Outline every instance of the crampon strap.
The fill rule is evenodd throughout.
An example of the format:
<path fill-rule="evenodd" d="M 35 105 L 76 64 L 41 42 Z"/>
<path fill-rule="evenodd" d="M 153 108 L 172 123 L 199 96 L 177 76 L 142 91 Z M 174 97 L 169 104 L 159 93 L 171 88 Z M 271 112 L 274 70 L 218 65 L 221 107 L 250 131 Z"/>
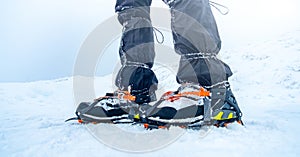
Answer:
<path fill-rule="evenodd" d="M 207 97 L 211 95 L 211 93 L 202 87 L 201 87 L 199 91 L 192 91 L 184 92 L 174 91 L 176 92 L 172 91 L 169 91 L 164 94 L 163 94 L 162 98 L 165 100 L 169 100 L 168 101 L 172 102 L 181 98 L 182 97 L 184 97 L 189 98 L 193 96 L 202 97 Z"/>

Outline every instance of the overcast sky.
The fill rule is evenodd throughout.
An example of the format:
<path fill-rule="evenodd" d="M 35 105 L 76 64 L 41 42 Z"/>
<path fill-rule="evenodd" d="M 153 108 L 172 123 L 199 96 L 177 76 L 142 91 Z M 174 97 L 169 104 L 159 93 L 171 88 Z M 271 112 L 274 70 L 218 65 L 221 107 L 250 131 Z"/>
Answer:
<path fill-rule="evenodd" d="M 75 59 L 81 45 L 90 32 L 99 24 L 108 18 L 114 15 L 114 0 L 11 0 L 1 2 L 0 9 L 0 74 L 0 82 L 26 82 L 30 81 L 54 79 L 63 77 L 72 76 Z M 299 4 L 298 0 L 215 0 L 218 2 L 227 6 L 230 10 L 229 15 L 223 16 L 213 9 L 217 20 L 221 37 L 223 41 L 223 49 L 228 49 L 238 47 L 255 42 L 260 42 L 273 39 L 278 36 L 291 31 L 300 30 L 300 17 Z M 114 53 L 110 56 L 113 62 L 117 59 L 118 39 L 110 46 L 108 51 Z M 112 68 L 109 64 L 108 67 L 103 67 L 96 73 L 101 75 L 110 73 Z M 162 6 L 168 8 L 159 0 L 153 0 L 153 6 Z"/>

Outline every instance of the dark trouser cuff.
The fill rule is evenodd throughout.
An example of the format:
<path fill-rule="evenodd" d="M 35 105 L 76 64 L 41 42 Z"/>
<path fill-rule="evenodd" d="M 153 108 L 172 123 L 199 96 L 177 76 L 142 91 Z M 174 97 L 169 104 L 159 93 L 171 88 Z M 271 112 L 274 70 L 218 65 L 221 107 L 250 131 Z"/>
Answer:
<path fill-rule="evenodd" d="M 193 58 L 189 58 L 182 56 L 181 58 L 179 67 L 177 75 L 177 82 L 181 84 L 182 83 L 194 83 L 198 84 L 202 86 L 211 86 L 218 83 L 226 81 L 232 74 L 232 73 L 228 65 L 221 61 L 215 57 L 208 57 L 200 56 L 199 54 L 199 57 Z"/>
<path fill-rule="evenodd" d="M 155 96 L 155 92 L 157 88 L 158 81 L 154 73 L 151 69 L 142 67 L 132 66 L 123 66 L 120 70 L 117 76 L 116 82 L 115 83 L 117 87 L 121 90 L 126 90 L 126 91 L 130 90 L 131 94 L 136 97 L 136 101 L 138 104 L 147 103 L 152 102 L 150 101 L 155 101 L 156 97 Z"/>

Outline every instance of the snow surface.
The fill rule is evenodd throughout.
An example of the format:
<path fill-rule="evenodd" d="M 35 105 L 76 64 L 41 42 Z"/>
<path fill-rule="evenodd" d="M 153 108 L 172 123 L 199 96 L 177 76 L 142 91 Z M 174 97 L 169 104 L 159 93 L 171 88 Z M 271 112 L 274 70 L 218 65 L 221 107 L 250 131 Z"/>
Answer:
<path fill-rule="evenodd" d="M 164 147 L 143 153 L 131 153 L 117 150 L 98 141 L 85 126 L 71 123 L 64 123 L 64 120 L 73 116 L 76 105 L 73 94 L 73 78 L 65 78 L 54 80 L 25 83 L 0 83 L 0 112 L 2 125 L 0 125 L 0 157 L 39 157 L 68 156 L 72 157 L 87 156 L 93 157 L 104 156 L 230 156 L 289 156 L 299 156 L 300 152 L 298 119 L 300 118 L 299 98 L 300 92 L 300 30 L 292 31 L 281 36 L 276 36 L 288 30 L 294 30 L 299 27 L 299 18 L 297 0 L 278 1 L 268 0 L 255 0 L 241 1 L 237 0 L 225 1 L 217 0 L 222 4 L 227 5 L 231 10 L 231 14 L 224 16 L 216 15 L 223 41 L 223 48 L 220 58 L 230 65 L 234 73 L 230 80 L 235 95 L 244 114 L 243 118 L 246 128 L 236 124 L 231 125 L 227 128 L 214 128 L 206 134 L 200 131 L 179 129 L 148 131 L 139 126 L 123 125 L 117 126 L 128 132 L 147 135 L 154 132 L 166 137 L 176 130 L 185 131 L 183 135 L 176 138 Z M 74 21 L 61 24 L 73 27 L 75 33 L 70 33 L 75 36 L 84 27 L 88 31 L 106 17 L 112 16 L 114 3 L 110 1 L 73 1 L 71 7 L 66 8 L 71 2 L 67 1 L 60 3 L 47 1 L 39 2 L 35 0 L 25 5 L 19 3 L 17 10 L 23 15 L 16 18 L 21 20 L 17 28 L 14 20 L 3 22 L 5 30 L 2 34 L 13 33 L 17 38 L 12 37 L 3 41 L 7 47 L 18 48 L 10 45 L 18 45 L 16 39 L 26 43 L 31 41 L 33 47 L 41 41 L 39 32 L 53 34 L 51 22 L 56 25 L 67 19 L 87 19 L 80 21 L 79 29 L 74 29 Z M 169 70 L 159 65 L 154 68 L 160 82 L 160 88 L 176 90 L 175 76 Z M 95 79 L 95 92 L 98 97 L 112 89 L 113 80 L 111 75 Z M 5 54 L 3 62 L 15 62 L 15 56 L 19 56 L 24 61 L 29 62 L 28 57 L 33 51 L 20 56 L 19 52 L 24 52 L 24 46 L 19 49 L 7 51 L 12 57 L 8 58 Z M 9 15 L 9 20 L 17 15 L 16 10 L 5 7 L 2 16 Z M 40 47 L 44 52 L 36 51 L 36 53 L 46 55 L 46 49 L 50 52 L 53 47 L 62 47 L 50 45 L 51 48 Z M 126 138 L 116 139 L 117 135 L 108 135 L 109 138 L 127 143 Z M 158 0 L 152 6 L 168 8 Z M 135 145 L 147 145 L 150 141 L 142 141 Z M 68 27 L 64 27 L 63 32 L 72 31 Z M 49 35 L 44 40 L 49 44 Z M 50 36 L 56 43 L 58 38 Z M 274 36 L 273 40 L 262 41 Z M 245 46 L 249 41 L 253 44 Z M 18 61 L 18 65 L 25 66 Z M 233 46 L 236 49 L 228 49 Z M 0 66 L 4 69 L 8 66 Z M 31 38 L 27 39 L 29 33 Z M 58 53 L 63 54 L 55 49 Z"/>
<path fill-rule="evenodd" d="M 189 130 L 173 142 L 160 149 L 143 153 L 133 153 L 116 150 L 101 143 L 92 135 L 84 125 L 76 125 L 72 123 L 64 123 L 64 120 L 72 116 L 76 107 L 74 103 L 72 78 L 65 78 L 54 80 L 25 83 L 0 83 L 0 113 L 1 117 L 0 134 L 0 157 L 6 157 L 10 156 L 23 157 L 69 156 L 74 157 L 87 156 L 91 157 L 106 156 L 147 156 L 151 157 L 162 156 L 241 156 L 245 157 L 260 156 L 284 156 L 291 157 L 300 155 L 299 133 L 300 129 L 299 125 L 300 114 L 299 99 L 300 91 L 300 29 L 283 35 L 273 40 L 252 44 L 239 49 L 225 50 L 221 52 L 222 59 L 232 67 L 234 74 L 230 81 L 235 95 L 244 114 L 243 119 L 246 126 L 244 127 L 234 123 L 227 128 L 213 128 L 206 136 L 202 136 L 200 132 L 195 130 Z M 105 77 L 96 78 L 97 95 L 103 95 L 107 90 L 111 90 L 112 79 L 110 75 Z M 162 84 L 173 87 L 172 83 L 162 80 L 174 79 L 172 75 L 168 75 L 163 69 L 154 68 Z M 120 127 L 128 131 L 143 133 L 149 132 L 138 126 L 124 125 Z M 159 130 L 163 134 L 168 134 L 169 130 Z M 145 144 L 149 141 L 144 141 L 141 145 Z"/>

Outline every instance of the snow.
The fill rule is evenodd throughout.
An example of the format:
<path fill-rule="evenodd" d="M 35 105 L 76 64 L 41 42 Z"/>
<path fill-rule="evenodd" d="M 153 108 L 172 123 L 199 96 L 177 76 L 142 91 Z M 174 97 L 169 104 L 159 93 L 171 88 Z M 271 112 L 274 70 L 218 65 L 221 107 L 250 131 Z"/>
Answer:
<path fill-rule="evenodd" d="M 72 116 L 76 107 L 73 96 L 73 78 L 65 78 L 54 80 L 23 83 L 0 83 L 1 121 L 0 130 L 0 157 L 12 156 L 21 157 L 71 156 L 75 157 L 84 156 L 170 156 L 241 156 L 245 157 L 260 156 L 286 156 L 291 157 L 300 155 L 299 132 L 298 120 L 300 119 L 299 97 L 300 93 L 300 29 L 280 36 L 278 38 L 260 43 L 256 43 L 237 49 L 227 49 L 221 52 L 222 59 L 231 65 L 234 74 L 230 81 L 239 104 L 244 114 L 243 119 L 246 126 L 244 127 L 234 123 L 227 128 L 213 128 L 207 132 L 194 130 L 185 130 L 178 128 L 172 128 L 168 130 L 149 131 L 140 126 L 122 125 L 117 126 L 123 131 L 131 133 L 136 136 L 140 135 L 159 134 L 167 138 L 176 136 L 162 147 L 142 153 L 136 153 L 121 151 L 97 140 L 89 131 L 97 126 L 88 127 L 71 123 L 65 123 L 64 120 Z M 112 75 L 95 78 L 96 94 L 101 95 L 112 89 Z M 173 87 L 172 83 L 167 79 L 174 79 L 172 75 L 167 74 L 168 70 L 157 67 L 155 69 L 162 84 Z M 134 143 L 135 137 L 123 137 L 117 132 L 105 135 L 110 138 L 113 145 L 114 140 L 123 142 Z M 135 145 L 146 145 L 150 142 L 157 142 L 161 139 L 154 139 L 154 141 L 144 141 Z M 175 132 L 182 132 L 175 136 L 168 135 Z M 100 124 L 101 128 L 108 124 Z"/>
<path fill-rule="evenodd" d="M 67 156 L 74 157 L 88 156 L 92 157 L 105 156 L 144 156 L 148 157 L 165 156 L 235 156 L 239 157 L 280 156 L 295 157 L 300 155 L 299 130 L 298 121 L 300 117 L 299 97 L 300 93 L 300 36 L 299 21 L 298 0 L 276 1 L 266 0 L 262 1 L 256 0 L 241 1 L 237 0 L 226 1 L 216 0 L 230 8 L 231 13 L 223 17 L 214 10 L 223 42 L 223 47 L 220 57 L 232 68 L 234 75 L 229 79 L 233 90 L 242 111 L 245 128 L 235 123 L 226 128 L 212 128 L 207 131 L 189 130 L 174 127 L 169 130 L 157 130 L 149 131 L 140 126 L 118 125 L 111 132 L 105 132 L 101 138 L 112 139 L 110 143 L 96 136 L 92 129 L 102 128 L 108 129 L 113 126 L 105 124 L 85 126 L 72 123 L 65 123 L 64 120 L 73 116 L 77 104 L 73 94 L 73 77 L 69 77 L 53 80 L 22 83 L 0 83 L 0 113 L 1 117 L 0 134 L 0 157 L 63 157 Z M 64 51 L 52 48 L 61 46 L 42 46 L 36 53 L 31 46 L 36 48 L 36 44 L 45 41 L 41 45 L 53 40 L 57 43 L 57 37 L 46 35 L 54 33 L 52 27 L 63 32 L 77 36 L 84 36 L 100 22 L 114 14 L 112 9 L 114 5 L 111 1 L 91 1 L 87 3 L 83 1 L 67 1 L 59 3 L 47 1 L 39 2 L 34 0 L 30 3 L 18 4 L 17 9 L 3 8 L 4 13 L 0 15 L 8 15 L 17 21 L 22 21 L 17 24 L 12 20 L 3 21 L 3 35 L 11 38 L 2 41 L 3 49 L 1 62 L 12 62 L 24 67 L 26 72 L 31 71 L 28 77 L 40 72 L 29 68 L 29 70 L 19 61 L 35 62 L 31 68 L 41 68 L 44 73 L 49 71 L 38 66 L 36 61 L 41 59 L 31 60 L 27 58 L 41 54 L 50 61 L 50 57 L 45 56 L 49 52 L 62 54 L 71 50 Z M 154 69 L 160 81 L 160 89 L 175 90 L 177 86 L 174 73 L 163 65 L 156 65 Z M 95 78 L 95 96 L 100 96 L 113 89 L 113 75 Z M 131 146 L 142 149 L 150 145 L 149 149 L 135 153 L 126 148 Z M 153 6 L 168 8 L 159 0 L 153 1 Z M 14 70 L 6 70 L 21 74 L 24 68 L 14 68 Z M 56 61 L 44 65 L 51 65 L 51 70 L 58 70 L 54 67 Z M 79 44 L 70 44 L 73 50 L 78 48 Z M 65 26 L 59 29 L 56 25 L 61 23 Z M 11 46 L 22 44 L 30 47 L 24 50 L 25 46 Z M 7 67 L 5 63 L 0 71 L 3 72 Z M 124 136 L 124 132 L 132 134 L 132 136 Z M 69 41 L 69 38 L 63 38 L 62 41 Z M 116 145 L 127 144 L 121 148 Z M 66 23 L 62 23 L 67 19 L 71 20 Z M 79 19 L 77 23 L 71 19 Z M 23 41 L 17 43 L 16 39 Z M 16 55 L 20 58 L 17 62 Z M 46 50 L 42 54 L 40 50 Z M 76 31 L 72 31 L 71 26 Z M 155 144 L 159 146 L 153 148 Z M 69 4 L 73 5 L 66 8 Z M 64 60 L 63 64 L 67 64 Z"/>

